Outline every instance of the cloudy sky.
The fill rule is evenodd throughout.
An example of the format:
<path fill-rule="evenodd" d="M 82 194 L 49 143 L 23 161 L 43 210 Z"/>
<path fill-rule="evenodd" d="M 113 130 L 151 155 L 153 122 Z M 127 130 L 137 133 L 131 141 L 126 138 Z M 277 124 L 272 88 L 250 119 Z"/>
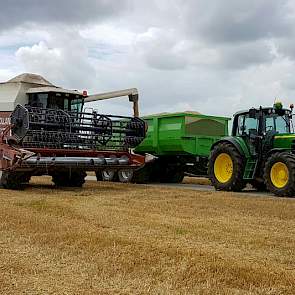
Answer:
<path fill-rule="evenodd" d="M 146 114 L 157 112 L 193 110 L 207 114 L 230 115 L 237 110 L 262 105 L 271 105 L 276 97 L 286 103 L 295 102 L 295 3 L 291 0 L 151 0 L 50 0 L 0 0 L 0 81 L 4 81 L 22 72 L 39 73 L 55 84 L 73 89 L 87 90 L 92 93 L 135 87 L 139 88 L 141 113 Z M 104 112 L 129 113 L 129 104 L 122 100 L 109 102 L 103 106 Z"/>

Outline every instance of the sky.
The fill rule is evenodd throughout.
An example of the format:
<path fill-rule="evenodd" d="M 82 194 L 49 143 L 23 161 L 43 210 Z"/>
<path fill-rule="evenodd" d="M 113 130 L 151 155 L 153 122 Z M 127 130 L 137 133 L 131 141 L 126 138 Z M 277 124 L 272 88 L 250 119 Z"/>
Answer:
<path fill-rule="evenodd" d="M 88 90 L 89 94 L 135 87 L 139 89 L 140 111 L 143 115 L 163 112 L 198 111 L 204 114 L 231 116 L 235 111 L 261 106 L 271 106 L 276 98 L 286 104 L 295 103 L 295 1 L 289 0 L 149 0 L 50 0 L 0 0 L 0 81 L 5 81 L 23 72 L 40 74 L 56 85 L 71 89 Z M 131 114 L 131 107 L 125 98 L 92 105 L 103 113 Z"/>

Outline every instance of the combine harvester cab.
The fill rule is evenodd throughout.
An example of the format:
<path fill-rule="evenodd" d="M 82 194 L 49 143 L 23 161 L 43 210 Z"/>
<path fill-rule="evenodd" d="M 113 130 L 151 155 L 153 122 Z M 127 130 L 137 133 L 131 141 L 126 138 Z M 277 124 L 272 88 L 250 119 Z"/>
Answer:
<path fill-rule="evenodd" d="M 89 96 L 85 92 L 81 93 L 75 90 L 67 90 L 53 85 L 40 76 L 31 74 L 23 74 L 5 83 L 0 83 L 1 130 L 0 141 L 0 167 L 1 173 L 0 184 L 6 188 L 17 189 L 30 180 L 31 176 L 38 175 L 50 175 L 56 186 L 64 186 L 81 187 L 85 181 L 87 171 L 99 171 L 107 168 L 116 171 L 123 169 L 137 169 L 145 164 L 145 157 L 133 154 L 132 150 L 145 138 L 146 128 L 144 121 L 138 118 L 138 96 L 136 88 Z M 82 111 L 85 102 L 107 99 L 126 95 L 134 104 L 134 117 L 107 115 L 100 114 L 94 110 L 90 112 Z"/>

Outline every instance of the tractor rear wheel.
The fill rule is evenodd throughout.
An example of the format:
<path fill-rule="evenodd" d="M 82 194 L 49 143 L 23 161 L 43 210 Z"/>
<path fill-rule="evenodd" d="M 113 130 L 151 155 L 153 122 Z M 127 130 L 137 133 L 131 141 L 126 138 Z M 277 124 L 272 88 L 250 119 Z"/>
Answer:
<path fill-rule="evenodd" d="M 295 197 L 295 156 L 290 153 L 284 152 L 282 153 L 275 153 L 269 157 L 266 163 L 264 171 L 264 177 L 266 185 L 268 190 L 277 196 L 282 197 Z"/>
<path fill-rule="evenodd" d="M 224 142 L 221 142 L 214 147 L 211 153 L 209 161 L 209 167 L 208 171 L 209 177 L 213 186 L 218 190 L 231 191 L 240 191 L 244 188 L 246 184 L 243 179 L 243 176 L 245 164 L 244 160 L 242 156 L 232 144 Z"/>

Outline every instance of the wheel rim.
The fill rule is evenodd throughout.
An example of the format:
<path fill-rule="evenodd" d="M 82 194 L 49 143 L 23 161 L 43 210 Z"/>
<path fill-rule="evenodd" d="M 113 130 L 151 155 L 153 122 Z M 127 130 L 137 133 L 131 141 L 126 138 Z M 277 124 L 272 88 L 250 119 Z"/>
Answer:
<path fill-rule="evenodd" d="M 106 180 L 112 180 L 114 176 L 115 172 L 112 170 L 103 170 L 102 173 L 103 179 Z"/>
<path fill-rule="evenodd" d="M 122 178 L 128 180 L 132 177 L 133 173 L 133 171 L 129 170 L 124 170 L 120 171 Z"/>
<path fill-rule="evenodd" d="M 286 164 L 281 162 L 277 162 L 272 166 L 270 175 L 271 177 L 272 184 L 277 188 L 282 188 L 286 186 L 289 180 L 289 172 L 288 168 Z"/>
<path fill-rule="evenodd" d="M 225 183 L 229 181 L 232 177 L 233 173 L 233 162 L 230 156 L 226 153 L 222 153 L 216 157 L 214 164 L 214 174 L 217 180 L 221 183 Z"/>

